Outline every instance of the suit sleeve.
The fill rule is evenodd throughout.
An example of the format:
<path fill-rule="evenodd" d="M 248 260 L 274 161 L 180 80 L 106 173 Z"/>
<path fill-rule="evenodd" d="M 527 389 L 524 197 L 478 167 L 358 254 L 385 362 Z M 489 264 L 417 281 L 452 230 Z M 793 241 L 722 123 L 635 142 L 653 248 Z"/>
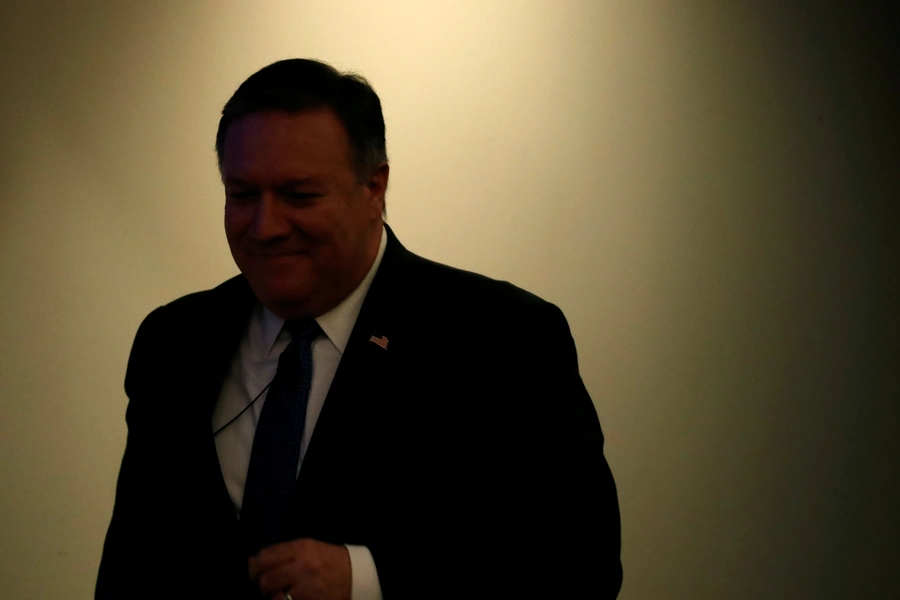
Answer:
<path fill-rule="evenodd" d="M 249 583 L 244 557 L 231 542 L 226 529 L 218 526 L 229 521 L 218 516 L 232 517 L 229 506 L 208 501 L 217 471 L 207 469 L 207 465 L 214 464 L 212 443 L 206 438 L 198 439 L 197 431 L 212 431 L 204 413 L 190 408 L 197 397 L 190 375 L 197 362 L 195 348 L 182 340 L 192 338 L 183 332 L 190 319 L 164 306 L 150 314 L 139 327 L 130 355 L 125 380 L 125 390 L 129 399 L 126 414 L 128 431 L 126 445 L 117 483 L 114 508 L 104 545 L 95 591 L 96 599 L 186 597 L 199 594 L 222 599 L 243 597 Z"/>
<path fill-rule="evenodd" d="M 580 377 L 574 341 L 562 312 L 557 307 L 541 301 L 508 336 L 515 342 L 507 347 L 508 357 L 501 362 L 507 384 L 502 386 L 508 432 L 498 453 L 502 457 L 495 470 L 500 483 L 495 489 L 503 504 L 496 508 L 497 520 L 509 543 L 498 563 L 508 575 L 507 581 L 498 583 L 497 590 L 512 597 L 585 598 L 611 600 L 617 597 L 622 582 L 620 517 L 615 483 L 603 452 L 604 439 L 595 407 Z"/>
<path fill-rule="evenodd" d="M 95 593 L 97 599 L 118 597 L 144 578 L 154 567 L 146 561 L 151 552 L 145 545 L 155 540 L 154 533 L 162 524 L 157 521 L 157 515 L 152 508 L 160 501 L 156 496 L 162 480 L 154 477 L 155 463 L 150 442 L 152 423 L 140 399 L 147 394 L 139 392 L 144 380 L 144 372 L 149 365 L 152 333 L 156 328 L 159 313 L 159 308 L 144 320 L 137 333 L 129 358 L 125 381 L 126 394 L 131 398 L 126 411 L 128 433 L 125 450 L 117 483 L 114 508 L 104 545 Z"/>
<path fill-rule="evenodd" d="M 558 597 L 583 597 L 610 599 L 617 597 L 622 582 L 620 517 L 615 483 L 603 452 L 604 439 L 596 411 L 579 374 L 575 345 L 564 317 L 556 306 L 545 305 L 547 312 L 547 344 L 530 345 L 531 357 L 522 361 L 536 372 L 546 371 L 534 380 L 534 401 L 545 408 L 535 411 L 540 416 L 534 430 L 542 436 L 535 459 L 534 482 L 543 482 L 537 492 L 536 514 L 541 516 L 546 524 L 543 541 L 550 546 L 540 561 L 554 575 L 544 581 L 547 591 L 559 593 Z"/>

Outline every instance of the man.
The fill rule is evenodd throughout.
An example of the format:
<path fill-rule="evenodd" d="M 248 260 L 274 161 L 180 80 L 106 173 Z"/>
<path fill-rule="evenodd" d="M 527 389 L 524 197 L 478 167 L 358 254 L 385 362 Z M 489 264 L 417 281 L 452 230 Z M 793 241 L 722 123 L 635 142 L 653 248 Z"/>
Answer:
<path fill-rule="evenodd" d="M 216 145 L 225 191 L 225 234 L 241 275 L 211 290 L 184 297 L 151 313 L 137 332 L 126 375 L 128 439 L 97 583 L 97 598 L 169 597 L 326 599 L 403 598 L 615 598 L 620 587 L 619 518 L 614 484 L 602 452 L 603 439 L 596 413 L 579 377 L 573 340 L 559 309 L 511 285 L 427 261 L 405 250 L 382 219 L 389 173 L 380 100 L 364 80 L 311 60 L 286 60 L 266 67 L 244 82 L 223 109 Z"/>

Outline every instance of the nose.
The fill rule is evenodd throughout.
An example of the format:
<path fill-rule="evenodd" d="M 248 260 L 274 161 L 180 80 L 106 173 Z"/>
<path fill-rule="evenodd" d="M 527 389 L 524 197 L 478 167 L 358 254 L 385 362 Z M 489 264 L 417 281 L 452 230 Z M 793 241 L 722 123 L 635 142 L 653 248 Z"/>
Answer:
<path fill-rule="evenodd" d="M 256 241 L 266 242 L 289 236 L 291 226 L 274 194 L 265 191 L 256 204 L 256 209 L 249 233 Z"/>

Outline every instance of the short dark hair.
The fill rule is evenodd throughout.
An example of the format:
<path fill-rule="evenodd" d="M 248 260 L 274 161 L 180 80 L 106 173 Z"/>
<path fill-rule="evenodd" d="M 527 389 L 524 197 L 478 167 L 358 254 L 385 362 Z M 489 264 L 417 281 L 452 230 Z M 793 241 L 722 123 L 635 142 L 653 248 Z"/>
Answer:
<path fill-rule="evenodd" d="M 360 182 L 366 181 L 387 159 L 384 121 L 380 101 L 374 90 L 362 76 L 351 73 L 342 73 L 326 63 L 309 59 L 288 59 L 273 63 L 256 72 L 243 82 L 224 106 L 216 137 L 216 151 L 220 169 L 222 165 L 225 139 L 229 125 L 235 120 L 245 115 L 272 110 L 295 112 L 324 107 L 331 108 L 337 115 L 347 132 L 353 153 L 352 159 Z"/>

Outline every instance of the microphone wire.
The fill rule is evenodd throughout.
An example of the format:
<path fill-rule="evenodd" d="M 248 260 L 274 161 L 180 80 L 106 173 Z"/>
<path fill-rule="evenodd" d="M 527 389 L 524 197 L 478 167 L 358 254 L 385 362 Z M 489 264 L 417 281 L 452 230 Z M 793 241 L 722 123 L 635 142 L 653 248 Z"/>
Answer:
<path fill-rule="evenodd" d="M 227 422 L 219 428 L 212 434 L 214 438 L 225 429 L 229 426 L 247 411 L 262 395 L 271 385 L 272 381 L 270 381 L 257 395 L 251 402 L 246 405 L 243 409 Z"/>

